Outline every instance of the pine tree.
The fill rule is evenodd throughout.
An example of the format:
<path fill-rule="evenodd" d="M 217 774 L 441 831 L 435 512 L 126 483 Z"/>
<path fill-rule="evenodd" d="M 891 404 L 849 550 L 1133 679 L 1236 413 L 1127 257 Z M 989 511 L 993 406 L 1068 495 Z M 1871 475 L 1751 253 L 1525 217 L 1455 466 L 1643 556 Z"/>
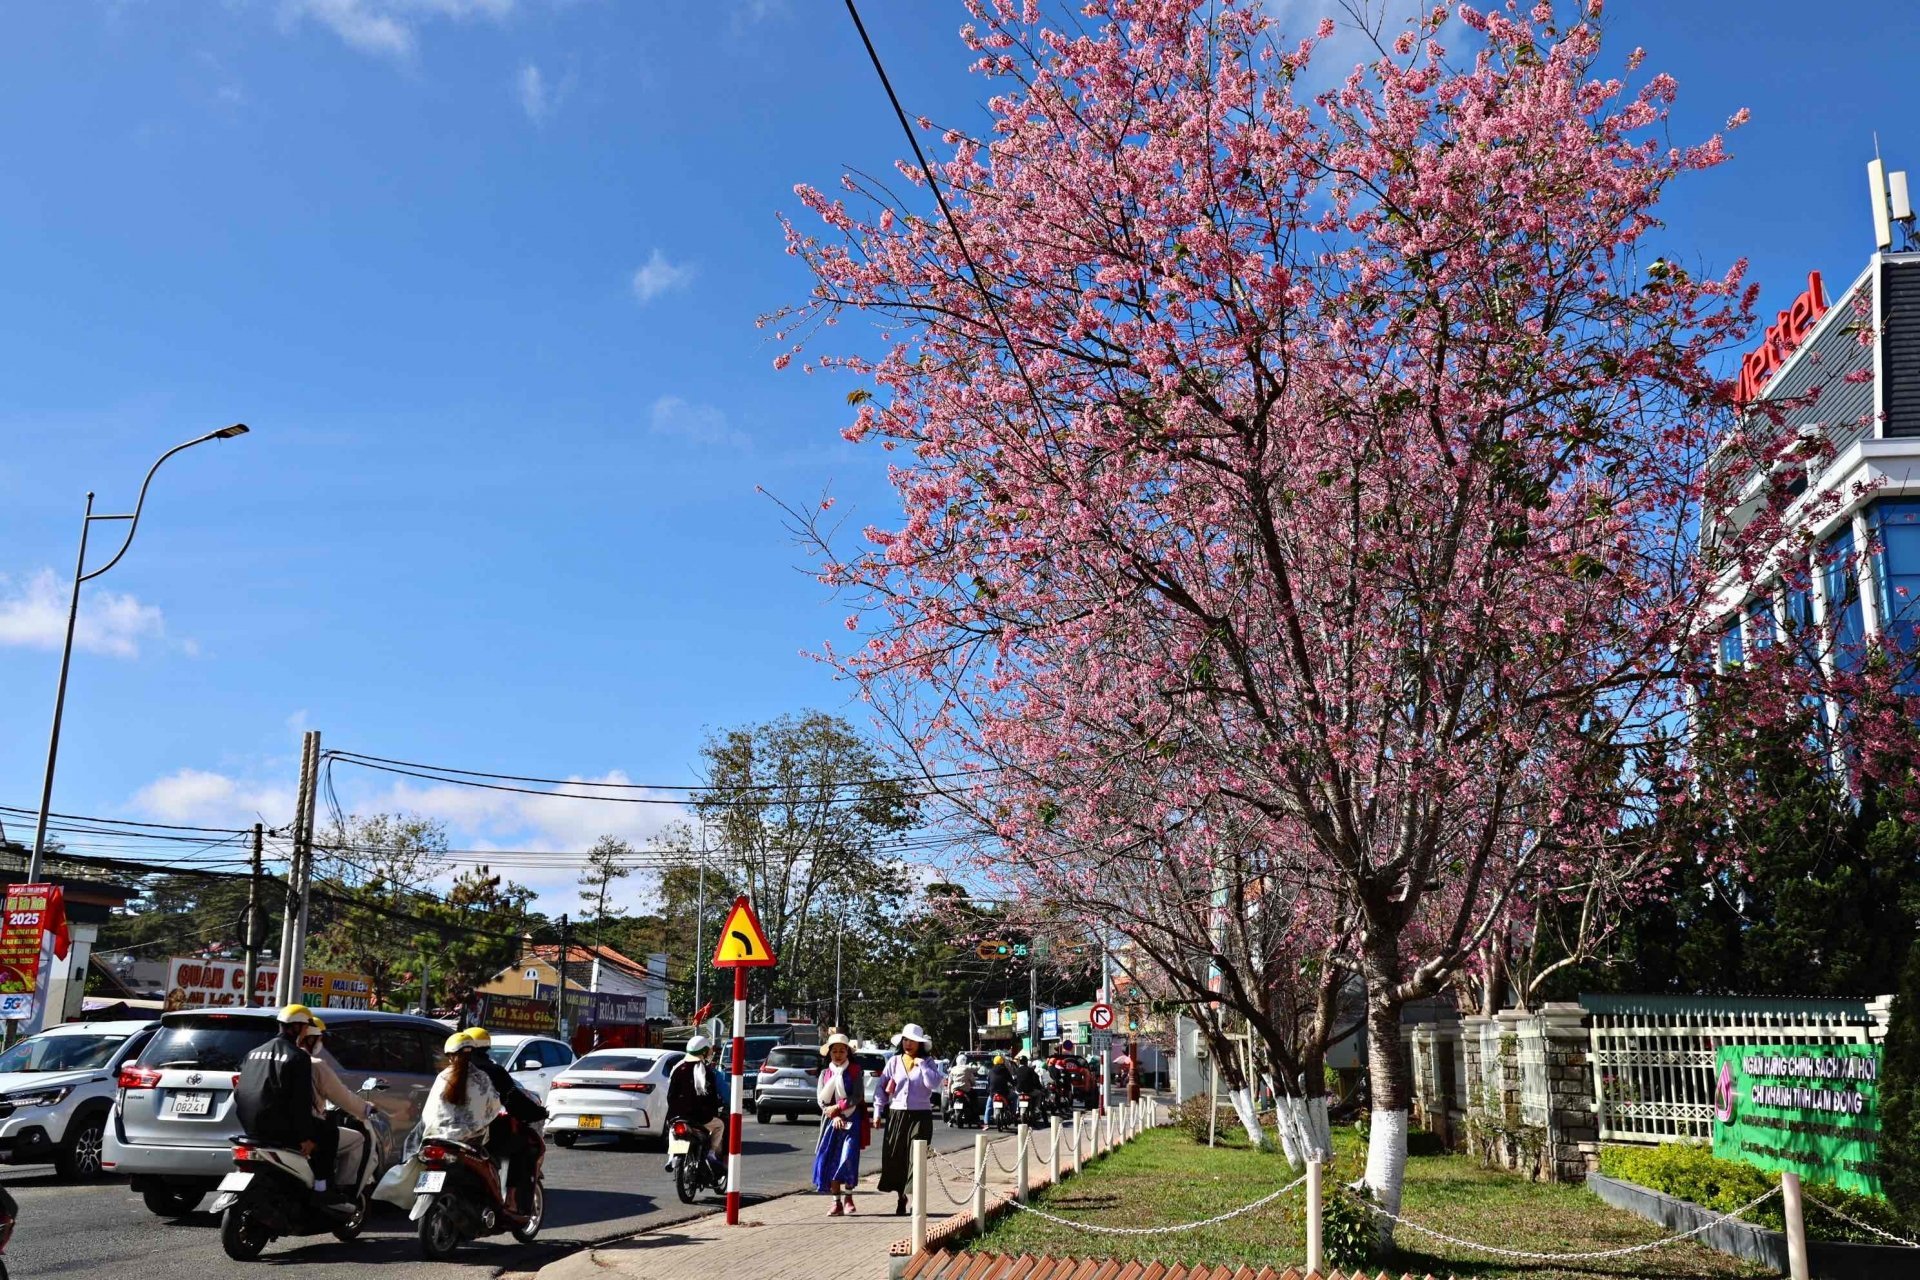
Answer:
<path fill-rule="evenodd" d="M 587 923 L 593 938 L 599 941 L 608 922 L 626 914 L 626 907 L 613 904 L 612 897 L 617 882 L 631 875 L 633 868 L 622 860 L 631 858 L 634 852 L 627 842 L 611 835 L 599 837 L 589 852 L 587 863 L 581 877 L 580 894 Z"/>
<path fill-rule="evenodd" d="M 1920 945 L 1910 945 L 1883 1052 L 1880 1091 L 1882 1128 L 1879 1148 L 1883 1188 L 1888 1198 L 1914 1228 L 1920 1228 Z"/>

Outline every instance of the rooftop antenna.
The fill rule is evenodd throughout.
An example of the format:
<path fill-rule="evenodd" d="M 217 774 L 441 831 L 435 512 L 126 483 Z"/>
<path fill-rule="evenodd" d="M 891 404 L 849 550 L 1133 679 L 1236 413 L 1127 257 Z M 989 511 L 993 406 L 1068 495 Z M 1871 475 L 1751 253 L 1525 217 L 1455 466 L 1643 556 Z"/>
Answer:
<path fill-rule="evenodd" d="M 1892 248 L 1892 226 L 1897 223 L 1902 228 L 1902 250 L 1910 250 L 1914 243 L 1915 216 L 1910 197 L 1906 171 L 1898 171 L 1888 174 L 1880 155 L 1876 130 L 1874 137 L 1875 158 L 1867 165 L 1877 250 L 1884 252 Z"/>

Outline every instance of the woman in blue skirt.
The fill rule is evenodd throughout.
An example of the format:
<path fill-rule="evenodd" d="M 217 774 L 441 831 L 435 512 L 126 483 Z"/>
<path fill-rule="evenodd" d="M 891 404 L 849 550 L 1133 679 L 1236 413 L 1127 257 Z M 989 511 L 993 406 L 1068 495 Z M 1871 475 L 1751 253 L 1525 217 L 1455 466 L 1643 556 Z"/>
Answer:
<path fill-rule="evenodd" d="M 866 1106 L 863 1071 L 853 1059 L 849 1038 L 835 1030 L 822 1045 L 821 1052 L 827 1061 L 820 1074 L 817 1090 L 822 1119 L 812 1178 L 817 1191 L 835 1195 L 829 1217 L 856 1212 L 852 1193 L 859 1178 L 859 1158 L 866 1132 Z"/>

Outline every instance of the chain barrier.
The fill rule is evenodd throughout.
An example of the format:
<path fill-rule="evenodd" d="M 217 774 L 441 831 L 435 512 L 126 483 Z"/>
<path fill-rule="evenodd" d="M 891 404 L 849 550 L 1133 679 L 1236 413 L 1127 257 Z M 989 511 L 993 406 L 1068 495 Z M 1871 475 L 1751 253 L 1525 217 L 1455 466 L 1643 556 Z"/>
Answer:
<path fill-rule="evenodd" d="M 1208 1219 L 1190 1223 L 1150 1228 L 1116 1227 L 1083 1222 L 1061 1217 L 1016 1200 L 1009 1202 L 1017 1209 L 1062 1226 L 1090 1233 L 1114 1236 L 1158 1236 L 1195 1230 L 1227 1221 L 1255 1211 L 1276 1200 L 1304 1184 L 1307 1176 L 1303 1175 L 1291 1183 L 1253 1202 Z"/>
<path fill-rule="evenodd" d="M 1002 1172 L 1011 1175 L 1018 1175 L 1018 1161 L 1017 1154 L 1013 1166 L 1002 1163 L 997 1149 L 1000 1144 L 999 1139 L 990 1139 L 988 1145 L 989 1156 L 995 1166 L 999 1168 Z M 1019 1146 L 1018 1133 L 1006 1136 L 1013 1137 L 1016 1153 Z"/>
<path fill-rule="evenodd" d="M 963 1195 L 956 1198 L 949 1189 L 945 1178 L 939 1177 L 932 1179 L 933 1183 L 952 1206 L 960 1208 L 970 1208 L 973 1194 L 981 1184 L 983 1177 L 977 1177 L 970 1171 L 957 1175 L 966 1178 L 968 1184 Z M 929 1149 L 929 1163 L 939 1165 L 941 1169 L 951 1174 L 955 1172 L 946 1163 L 943 1155 Z"/>
<path fill-rule="evenodd" d="M 1803 1192 L 1803 1200 L 1816 1206 L 1826 1213 L 1852 1226 L 1869 1232 L 1900 1246 L 1911 1248 L 1920 1248 L 1920 1243 L 1895 1234 L 1872 1224 L 1856 1219 L 1834 1207 L 1826 1204 Z"/>
<path fill-rule="evenodd" d="M 1779 1193 L 1781 1188 L 1776 1185 L 1742 1207 L 1683 1232 L 1651 1242 L 1613 1249 L 1570 1253 L 1552 1253 L 1518 1250 L 1486 1245 L 1447 1234 L 1388 1211 L 1376 1203 L 1347 1193 L 1352 1202 L 1395 1223 L 1436 1240 L 1487 1255 L 1523 1261 L 1552 1262 L 1584 1261 L 1623 1257 L 1664 1248 L 1693 1237 L 1746 1214 Z"/>

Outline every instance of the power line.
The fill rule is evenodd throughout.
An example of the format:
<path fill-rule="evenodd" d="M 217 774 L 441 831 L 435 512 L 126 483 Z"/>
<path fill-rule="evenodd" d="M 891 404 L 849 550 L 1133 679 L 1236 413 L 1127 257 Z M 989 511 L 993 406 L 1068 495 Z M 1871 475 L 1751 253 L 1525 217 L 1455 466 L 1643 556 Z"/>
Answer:
<path fill-rule="evenodd" d="M 510 782 L 534 783 L 555 786 L 582 786 L 613 790 L 706 792 L 776 791 L 789 789 L 783 783 L 716 784 L 605 782 L 576 778 L 551 778 L 440 766 L 349 751 L 329 750 L 326 756 L 370 767 L 378 765 L 414 769 L 432 773 Z M 983 766 L 977 769 L 854 780 L 832 784 L 834 789 L 889 784 L 903 784 L 966 777 L 1002 771 L 1007 766 Z M 454 778 L 440 778 L 451 783 Z"/>

